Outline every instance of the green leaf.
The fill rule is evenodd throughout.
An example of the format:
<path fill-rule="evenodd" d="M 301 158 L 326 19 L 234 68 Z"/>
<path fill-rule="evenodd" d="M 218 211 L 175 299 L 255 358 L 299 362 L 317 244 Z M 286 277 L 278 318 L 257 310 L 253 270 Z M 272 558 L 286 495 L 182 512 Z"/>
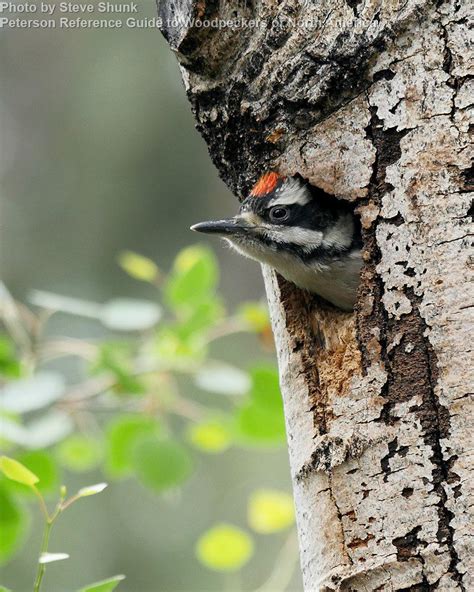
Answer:
<path fill-rule="evenodd" d="M 249 500 L 248 507 L 248 520 L 250 525 L 253 530 L 261 534 L 270 534 L 287 528 L 293 525 L 295 516 L 294 511 L 294 504 L 292 496 L 285 492 L 267 489 L 260 489 L 252 493 Z"/>
<path fill-rule="evenodd" d="M 153 283 L 159 278 L 160 274 L 159 270 L 155 263 L 150 259 L 137 253 L 130 251 L 124 251 L 119 254 L 118 261 L 123 270 L 135 279 L 146 282 Z"/>
<path fill-rule="evenodd" d="M 119 331 L 143 331 L 154 327 L 160 319 L 162 315 L 162 311 L 158 304 L 153 302 L 135 299 L 114 299 L 103 305 L 100 310 L 99 317 L 104 326 L 112 330 Z"/>
<path fill-rule="evenodd" d="M 273 366 L 257 366 L 251 370 L 252 386 L 247 400 L 236 413 L 236 432 L 242 443 L 267 445 L 283 443 L 285 439 L 285 424 L 283 406 L 279 386 L 278 373 Z"/>
<path fill-rule="evenodd" d="M 29 516 L 23 507 L 17 504 L 14 498 L 6 488 L 0 484 L 0 534 L 0 563 L 3 563 L 11 557 L 21 545 L 25 537 L 29 523 Z"/>
<path fill-rule="evenodd" d="M 192 469 L 192 461 L 186 449 L 178 442 L 170 439 L 166 440 L 160 440 L 155 437 L 150 437 L 145 440 L 140 441 L 135 447 L 133 453 L 133 465 L 137 476 L 143 484 L 157 492 L 163 491 L 178 486 L 189 477 Z"/>
<path fill-rule="evenodd" d="M 218 321 L 223 318 L 225 311 L 224 307 L 220 299 L 215 296 L 210 296 L 204 301 L 196 304 L 194 308 L 190 310 L 189 314 L 180 319 L 179 325 L 175 328 L 183 340 L 197 333 L 200 333 L 216 325 Z"/>
<path fill-rule="evenodd" d="M 240 304 L 237 313 L 237 317 L 243 322 L 252 330 L 258 333 L 262 332 L 270 327 L 270 321 L 267 306 L 261 302 L 249 302 L 251 301 Z"/>
<path fill-rule="evenodd" d="M 141 394 L 146 390 L 141 380 L 133 375 L 132 362 L 134 354 L 133 348 L 130 344 L 121 342 L 110 342 L 101 344 L 98 357 L 92 369 L 93 373 L 104 372 L 111 372 L 116 381 L 114 390 L 122 394 Z"/>
<path fill-rule="evenodd" d="M 243 444 L 256 444 L 265 445 L 280 444 L 285 441 L 285 423 L 283 413 L 272 411 L 270 407 L 268 410 L 254 402 L 250 402 L 237 411 L 236 424 L 237 433 Z"/>
<path fill-rule="evenodd" d="M 82 588 L 77 592 L 112 592 L 117 586 L 120 582 L 125 579 L 125 575 L 118 575 L 92 584 Z"/>
<path fill-rule="evenodd" d="M 5 386 L 0 393 L 0 407 L 8 411 L 18 413 L 23 413 L 43 408 L 49 405 L 60 398 L 63 394 L 65 390 L 64 378 L 60 374 L 52 372 L 40 372 L 34 376 L 28 378 L 24 378 L 10 383 Z"/>
<path fill-rule="evenodd" d="M 280 392 L 278 371 L 272 366 L 257 366 L 251 372 L 252 386 L 250 394 L 255 403 L 268 410 L 269 409 L 283 413 L 283 405 Z"/>
<path fill-rule="evenodd" d="M 165 297 L 170 306 L 177 309 L 186 308 L 194 308 L 214 294 L 218 279 L 218 266 L 214 255 L 207 247 L 196 245 L 187 248 L 180 252 L 176 258 L 171 276 L 165 286 Z"/>
<path fill-rule="evenodd" d="M 106 466 L 107 472 L 113 476 L 117 477 L 129 475 L 132 471 L 132 467 L 133 449 L 140 440 L 151 435 L 156 435 L 159 431 L 159 425 L 155 419 L 151 417 L 138 415 L 121 415 L 110 422 L 106 428 L 107 451 L 106 458 Z"/>
<path fill-rule="evenodd" d="M 182 369 L 189 370 L 191 364 L 194 366 L 202 363 L 206 356 L 208 349 L 200 335 L 192 335 L 183 339 L 179 333 L 179 328 L 167 327 L 159 331 L 156 338 L 156 354 L 163 363 L 166 363 L 177 370 Z"/>
<path fill-rule="evenodd" d="M 20 463 L 38 477 L 39 481 L 37 487 L 41 493 L 46 494 L 57 491 L 60 478 L 58 468 L 54 459 L 51 454 L 46 451 L 37 450 L 24 453 L 18 457 Z M 20 493 L 31 495 L 31 488 L 18 484 L 14 488 Z"/>
<path fill-rule="evenodd" d="M 73 434 L 56 447 L 55 452 L 57 458 L 61 465 L 72 471 L 79 472 L 85 472 L 97 467 L 101 460 L 103 455 L 102 445 L 100 441 L 92 437 L 81 434 Z"/>
<path fill-rule="evenodd" d="M 4 456 L 0 457 L 0 469 L 7 478 L 13 481 L 32 487 L 39 481 L 39 478 L 27 468 L 19 462 L 11 458 Z"/>
<path fill-rule="evenodd" d="M 244 531 L 232 525 L 223 523 L 215 526 L 203 534 L 199 539 L 196 545 L 196 554 L 201 563 L 211 570 L 223 572 L 237 571 L 246 564 L 253 554 L 254 546 L 252 538 Z"/>
<path fill-rule="evenodd" d="M 210 362 L 200 368 L 195 377 L 196 385 L 203 390 L 210 392 L 229 395 L 242 395 L 249 391 L 251 384 L 249 377 L 246 373 L 235 367 L 221 362 Z"/>
<path fill-rule="evenodd" d="M 22 373 L 22 368 L 20 360 L 18 359 L 14 343 L 7 335 L 0 335 L 0 375 L 9 378 L 19 378 Z"/>
<path fill-rule="evenodd" d="M 229 423 L 216 418 L 196 424 L 189 425 L 187 432 L 187 439 L 198 449 L 207 453 L 220 453 L 228 449 L 232 441 L 232 434 Z"/>
<path fill-rule="evenodd" d="M 11 590 L 1 585 L 0 586 L 0 592 L 12 592 Z"/>

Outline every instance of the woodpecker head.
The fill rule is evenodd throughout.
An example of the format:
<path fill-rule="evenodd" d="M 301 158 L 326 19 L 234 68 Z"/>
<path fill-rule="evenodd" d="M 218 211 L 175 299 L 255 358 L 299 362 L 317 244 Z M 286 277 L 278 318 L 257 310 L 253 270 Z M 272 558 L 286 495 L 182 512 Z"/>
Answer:
<path fill-rule="evenodd" d="M 354 247 L 354 242 L 357 231 L 355 219 L 350 206 L 309 185 L 300 177 L 285 177 L 273 172 L 268 172 L 261 177 L 241 205 L 239 214 L 232 218 L 215 221 L 202 222 L 190 227 L 194 231 L 218 235 L 227 240 L 239 253 L 256 260 L 269 264 L 286 276 L 282 266 L 292 264 L 295 260 L 299 264 L 317 261 L 321 262 L 340 257 Z"/>

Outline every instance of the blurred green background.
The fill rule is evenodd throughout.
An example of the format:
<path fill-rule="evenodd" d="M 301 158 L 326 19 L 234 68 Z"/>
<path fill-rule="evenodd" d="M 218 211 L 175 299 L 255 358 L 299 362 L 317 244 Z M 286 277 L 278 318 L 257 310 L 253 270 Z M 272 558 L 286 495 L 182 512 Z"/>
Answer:
<path fill-rule="evenodd" d="M 2 83 L 0 91 L 0 163 L 1 275 L 13 296 L 24 303 L 33 288 L 99 302 L 115 297 L 151 298 L 149 285 L 132 281 L 116 263 L 118 253 L 126 248 L 144 254 L 168 270 L 178 250 L 197 241 L 188 229 L 193 222 L 233 214 L 238 204 L 218 177 L 194 124 L 176 61 L 157 29 L 125 29 L 115 30 L 0 30 L 0 66 Z M 50 551 L 68 551 L 71 559 L 48 567 L 44 589 L 51 592 L 67 591 L 118 573 L 127 575 L 118 590 L 134 592 L 256 589 L 268 577 L 287 534 L 255 536 L 256 552 L 243 573 L 241 584 L 204 568 L 195 557 L 194 544 L 201 534 L 216 522 L 225 521 L 246 528 L 247 497 L 259 487 L 291 491 L 286 446 L 265 450 L 233 447 L 223 455 L 196 457 L 197 470 L 181 489 L 160 496 L 131 479 L 113 483 L 103 494 L 76 504 L 57 522 Z M 263 297 L 263 285 L 258 266 L 242 259 L 216 242 L 210 243 L 220 262 L 221 292 L 230 309 L 242 301 Z M 37 507 L 33 507 L 33 519 L 25 548 L 11 562 L 2 567 L 0 582 L 18 592 L 31 590 L 40 541 L 41 525 Z M 216 345 L 220 358 L 246 370 L 256 360 L 275 362 L 273 352 L 264 352 L 254 335 L 235 335 L 220 340 Z M 92 340 L 103 335 L 95 322 L 60 314 L 52 319 L 50 332 Z M 102 480 L 101 474 L 77 475 L 67 472 L 63 478 L 70 490 Z M 154 1 L 140 3 L 140 17 L 155 17 Z M 59 367 L 73 382 L 78 369 L 67 359 Z M 287 590 L 301 590 L 297 572 Z M 187 385 L 189 395 L 203 398 L 193 385 Z"/>

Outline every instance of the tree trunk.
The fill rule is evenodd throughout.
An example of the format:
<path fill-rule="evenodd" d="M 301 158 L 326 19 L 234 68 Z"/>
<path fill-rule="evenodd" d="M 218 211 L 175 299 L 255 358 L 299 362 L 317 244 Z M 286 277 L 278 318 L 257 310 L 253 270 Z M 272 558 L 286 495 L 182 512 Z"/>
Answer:
<path fill-rule="evenodd" d="M 305 589 L 309 590 L 474 590 L 473 508 L 474 504 L 472 395 L 473 373 L 471 320 L 473 301 L 467 278 L 474 264 L 471 247 L 473 206 L 471 153 L 469 143 L 469 111 L 474 89 L 468 43 L 469 2 L 416 0 L 239 0 L 161 0 L 158 4 L 164 34 L 178 58 L 195 118 L 220 174 L 237 195 L 243 196 L 261 173 L 271 168 L 289 176 L 297 173 L 337 198 L 358 202 L 364 237 L 364 266 L 355 314 L 343 313 L 294 287 L 267 268 L 264 273 L 280 366 Z M 240 27 L 224 27 L 217 19 L 249 19 Z"/>

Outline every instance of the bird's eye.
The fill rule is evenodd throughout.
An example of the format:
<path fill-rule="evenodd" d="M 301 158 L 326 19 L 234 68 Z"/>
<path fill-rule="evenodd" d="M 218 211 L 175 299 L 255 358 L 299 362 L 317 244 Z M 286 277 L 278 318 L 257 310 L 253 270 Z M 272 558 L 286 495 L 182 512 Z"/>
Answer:
<path fill-rule="evenodd" d="M 270 211 L 270 220 L 277 222 L 281 222 L 287 220 L 289 216 L 289 209 L 285 207 L 277 206 L 273 207 Z"/>

